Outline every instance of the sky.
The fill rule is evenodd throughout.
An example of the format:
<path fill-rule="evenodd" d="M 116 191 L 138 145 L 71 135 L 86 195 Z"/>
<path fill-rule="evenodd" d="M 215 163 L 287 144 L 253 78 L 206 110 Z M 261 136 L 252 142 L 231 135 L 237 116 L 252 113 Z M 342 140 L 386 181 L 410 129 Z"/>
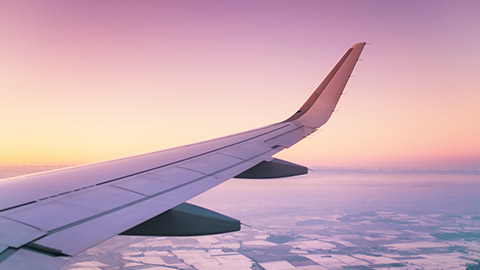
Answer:
<path fill-rule="evenodd" d="M 231 134 L 284 120 L 297 110 L 351 45 L 362 40 L 372 44 L 366 47 L 333 117 L 315 135 L 280 153 L 277 157 L 312 167 L 411 168 L 422 169 L 480 169 L 480 67 L 479 1 L 124 1 L 0 1 L 0 165 L 51 164 L 76 164 L 99 161 L 159 150 Z"/>

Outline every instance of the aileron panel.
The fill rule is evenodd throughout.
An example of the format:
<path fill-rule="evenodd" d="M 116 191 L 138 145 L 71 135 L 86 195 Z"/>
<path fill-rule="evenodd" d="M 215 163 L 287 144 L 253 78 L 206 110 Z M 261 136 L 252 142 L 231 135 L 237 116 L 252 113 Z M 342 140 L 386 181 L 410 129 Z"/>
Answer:
<path fill-rule="evenodd" d="M 169 167 L 169 168 L 151 172 L 150 173 L 132 177 L 118 183 L 112 185 L 123 188 L 137 192 L 146 195 L 152 195 L 162 191 L 167 190 L 176 186 L 186 183 L 190 181 L 204 176 L 203 174 L 189 170 L 176 167 Z"/>
<path fill-rule="evenodd" d="M 17 248 L 42 236 L 47 234 L 46 232 L 39 229 L 8 219 L 4 217 L 0 217 L 0 246 L 7 246 Z"/>
<path fill-rule="evenodd" d="M 144 197 L 139 194 L 114 187 L 107 187 L 100 187 L 70 196 L 66 196 L 59 199 L 42 203 L 42 202 L 28 206 L 12 211 L 5 215 L 6 217 L 41 229 L 45 231 L 49 231 L 95 215 L 123 205 Z"/>

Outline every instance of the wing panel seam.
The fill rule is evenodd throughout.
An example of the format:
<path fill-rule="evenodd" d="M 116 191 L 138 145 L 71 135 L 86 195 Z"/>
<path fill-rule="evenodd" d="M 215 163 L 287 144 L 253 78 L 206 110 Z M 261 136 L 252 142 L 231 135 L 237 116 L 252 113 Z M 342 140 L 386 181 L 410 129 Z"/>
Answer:
<path fill-rule="evenodd" d="M 48 230 L 47 235 L 35 240 L 39 240 L 52 234 L 89 221 L 106 215 L 128 207 L 142 202 L 153 198 L 158 196 L 178 189 L 215 175 L 221 172 L 229 169 L 239 165 L 243 163 L 246 163 L 253 159 L 254 159 L 267 153 L 273 150 L 268 150 L 252 157 L 251 159 L 240 161 L 240 162 L 227 167 L 223 168 L 222 169 L 187 182 L 159 192 L 145 197 L 114 208 L 109 210 L 71 223 L 49 231 Z"/>
<path fill-rule="evenodd" d="M 77 189 L 65 192 L 47 197 L 39 199 L 18 205 L 9 207 L 4 209 L 0 209 L 0 213 L 6 211 L 16 208 L 35 203 L 41 200 L 45 200 L 50 198 L 54 198 L 79 191 L 98 186 L 114 182 L 119 180 L 137 175 L 169 166 L 202 156 L 221 150 L 246 142 L 279 130 L 289 126 L 291 124 L 285 124 L 285 125 L 269 131 L 241 141 L 224 146 L 189 157 L 155 167 L 120 177 L 94 184 L 80 188 L 75 188 Z"/>
<path fill-rule="evenodd" d="M 272 140 L 280 137 L 290 133 L 293 132 L 294 132 L 305 127 L 303 124 L 302 126 L 300 126 L 292 130 L 285 132 L 274 137 L 268 139 L 263 142 L 268 142 Z"/>

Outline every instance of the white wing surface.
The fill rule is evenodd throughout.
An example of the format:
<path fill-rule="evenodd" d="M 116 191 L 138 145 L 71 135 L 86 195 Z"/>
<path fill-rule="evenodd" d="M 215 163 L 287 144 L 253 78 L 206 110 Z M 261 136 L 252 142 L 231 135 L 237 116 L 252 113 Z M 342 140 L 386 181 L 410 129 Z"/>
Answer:
<path fill-rule="evenodd" d="M 187 218 L 214 216 L 211 212 L 182 204 L 188 200 L 235 176 L 266 178 L 280 177 L 305 173 L 304 168 L 295 164 L 273 159 L 274 154 L 293 145 L 315 131 L 329 119 L 366 43 L 357 43 L 351 47 L 303 106 L 293 115 L 285 121 L 237 134 L 186 146 L 115 160 L 0 180 L 0 269 L 58 269 L 65 263 L 66 259 L 118 234 L 163 235 L 190 235 L 223 232 L 210 224 L 205 225 L 208 232 L 200 232 L 193 221 L 174 213 L 171 209 L 185 210 L 194 209 L 195 215 Z M 167 212 L 171 214 L 168 218 L 171 224 L 181 224 L 170 227 L 168 232 L 156 232 L 156 226 L 161 226 Z M 220 215 L 219 219 L 228 218 Z"/>

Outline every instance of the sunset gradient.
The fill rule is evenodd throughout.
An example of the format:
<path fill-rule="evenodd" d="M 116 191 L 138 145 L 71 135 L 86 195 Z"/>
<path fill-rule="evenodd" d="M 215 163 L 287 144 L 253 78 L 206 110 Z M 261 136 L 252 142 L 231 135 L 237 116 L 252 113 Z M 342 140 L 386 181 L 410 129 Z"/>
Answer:
<path fill-rule="evenodd" d="M 231 134 L 284 120 L 299 108 L 348 48 L 354 43 L 364 41 L 373 44 L 366 47 L 334 115 L 329 122 L 310 138 L 281 153 L 278 157 L 308 166 L 337 167 L 388 167 L 434 169 L 480 169 L 480 58 L 479 49 L 480 1 L 464 1 L 4 1 L 0 2 L 0 112 L 2 123 L 0 138 L 0 165 L 25 164 L 76 164 L 116 158 L 173 147 Z"/>

